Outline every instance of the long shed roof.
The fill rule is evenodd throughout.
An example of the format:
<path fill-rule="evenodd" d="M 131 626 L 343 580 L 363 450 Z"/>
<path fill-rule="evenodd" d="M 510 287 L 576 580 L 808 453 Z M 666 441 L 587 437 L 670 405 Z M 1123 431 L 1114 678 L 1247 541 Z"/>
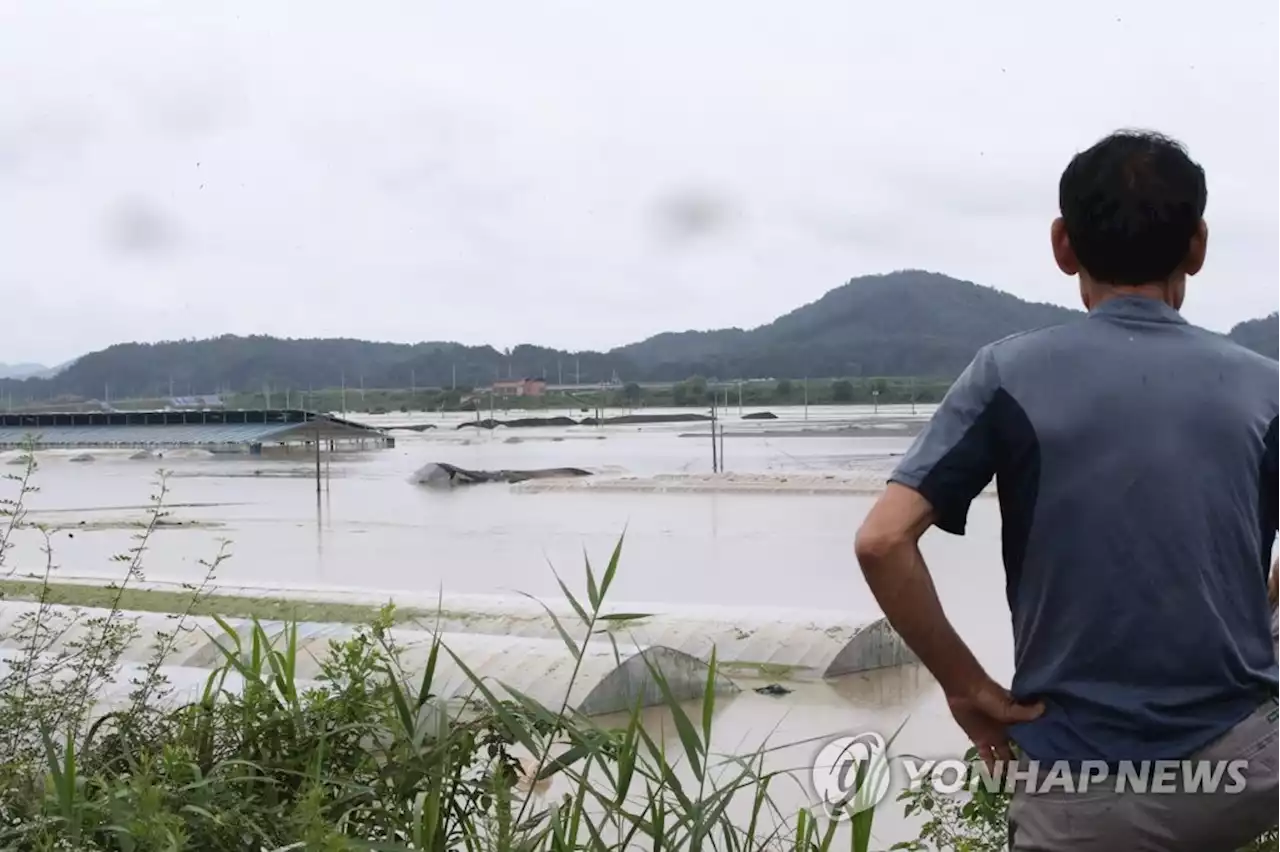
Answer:
<path fill-rule="evenodd" d="M 344 419 L 300 410 L 219 411 L 181 411 L 0 414 L 0 446 L 22 446 L 32 441 L 39 447 L 140 446 L 190 446 L 273 444 L 311 440 L 317 436 L 322 440 L 344 440 L 382 437 L 380 430 Z"/>

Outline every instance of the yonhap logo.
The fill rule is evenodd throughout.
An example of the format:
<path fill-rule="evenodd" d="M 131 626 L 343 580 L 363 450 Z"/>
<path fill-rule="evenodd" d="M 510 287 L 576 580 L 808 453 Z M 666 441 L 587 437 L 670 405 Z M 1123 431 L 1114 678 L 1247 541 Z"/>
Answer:
<path fill-rule="evenodd" d="M 890 762 L 885 741 L 879 734 L 869 732 L 836 739 L 825 745 L 816 756 L 812 770 L 812 783 L 816 794 L 831 819 L 841 819 L 872 808 L 885 797 L 891 786 Z"/>

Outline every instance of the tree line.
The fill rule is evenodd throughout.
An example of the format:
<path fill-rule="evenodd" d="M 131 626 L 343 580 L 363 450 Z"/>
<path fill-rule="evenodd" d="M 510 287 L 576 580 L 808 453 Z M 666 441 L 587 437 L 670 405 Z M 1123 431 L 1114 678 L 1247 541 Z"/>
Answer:
<path fill-rule="evenodd" d="M 575 352 L 528 344 L 508 349 L 441 341 L 407 344 L 345 339 L 284 339 L 267 336 L 233 336 L 154 343 L 122 343 L 81 357 L 56 375 L 46 378 L 0 379 L 0 401 L 18 405 L 77 400 L 112 400 L 209 394 L 314 393 L 333 388 L 396 388 L 464 392 L 504 378 L 542 378 L 553 384 L 649 382 L 681 383 L 696 375 L 715 380 L 751 379 L 798 380 L 807 377 L 846 377 L 853 386 L 838 393 L 857 395 L 858 382 L 884 376 L 943 381 L 953 380 L 982 345 L 1014 333 L 1066 321 L 1080 314 L 1059 306 L 1027 302 L 1004 292 L 934 273 L 906 271 L 855 279 L 759 328 L 665 333 L 605 352 Z M 1277 315 L 1237 325 L 1230 337 L 1255 350 L 1276 358 Z"/>

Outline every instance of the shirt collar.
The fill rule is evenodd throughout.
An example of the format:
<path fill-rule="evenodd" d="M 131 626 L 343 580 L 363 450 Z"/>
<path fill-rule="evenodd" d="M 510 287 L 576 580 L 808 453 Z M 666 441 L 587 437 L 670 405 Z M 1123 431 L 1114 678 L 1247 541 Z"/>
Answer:
<path fill-rule="evenodd" d="M 1163 301 L 1151 297 L 1132 295 L 1124 295 L 1110 298 L 1098 305 L 1089 312 L 1089 316 L 1108 317 L 1120 319 L 1163 323 L 1184 324 L 1188 323 L 1180 313 Z"/>

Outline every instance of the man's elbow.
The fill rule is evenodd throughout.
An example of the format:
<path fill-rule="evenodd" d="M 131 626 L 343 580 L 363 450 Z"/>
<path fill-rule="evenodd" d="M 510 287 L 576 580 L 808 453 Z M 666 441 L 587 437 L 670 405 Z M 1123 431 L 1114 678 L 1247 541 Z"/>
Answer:
<path fill-rule="evenodd" d="M 855 556 L 865 574 L 875 570 L 891 561 L 905 549 L 909 549 L 914 543 L 908 532 L 884 528 L 869 524 L 862 524 L 855 538 L 854 548 Z"/>
<path fill-rule="evenodd" d="M 884 493 L 864 519 L 855 537 L 855 554 L 865 576 L 883 568 L 893 569 L 913 559 L 918 540 L 932 522 L 932 510 L 930 504 L 917 491 L 891 482 Z"/>

